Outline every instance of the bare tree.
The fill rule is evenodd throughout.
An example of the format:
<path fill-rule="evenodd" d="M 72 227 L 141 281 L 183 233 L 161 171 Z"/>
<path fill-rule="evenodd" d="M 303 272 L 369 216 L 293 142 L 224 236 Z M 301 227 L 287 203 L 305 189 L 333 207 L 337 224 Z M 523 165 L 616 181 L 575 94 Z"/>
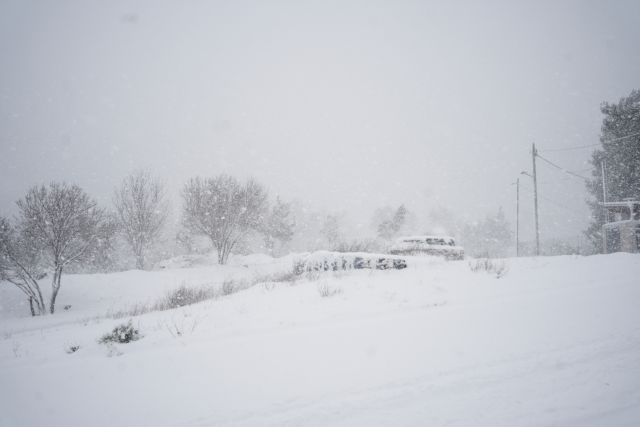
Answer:
<path fill-rule="evenodd" d="M 320 232 L 321 236 L 325 238 L 329 244 L 331 248 L 335 247 L 342 239 L 342 234 L 341 229 L 340 218 L 336 215 L 327 215 L 322 225 Z"/>
<path fill-rule="evenodd" d="M 124 233 L 126 240 L 131 247 L 136 258 L 136 268 L 144 269 L 146 254 L 161 233 L 168 214 L 168 207 L 164 187 L 160 181 L 152 177 L 147 172 L 141 171 L 130 175 L 124 179 L 121 185 L 116 191 L 113 199 L 119 224 Z"/>
<path fill-rule="evenodd" d="M 25 236 L 14 228 L 6 218 L 0 217 L 0 282 L 5 281 L 14 285 L 25 294 L 29 302 L 31 316 L 42 315 L 46 313 L 46 308 L 38 281 L 45 276 L 44 272 L 41 267 L 39 251 Z"/>
<path fill-rule="evenodd" d="M 265 219 L 267 206 L 267 193 L 263 186 L 253 180 L 242 184 L 232 177 L 227 175 L 220 175 L 216 177 L 204 179 L 198 178 L 191 179 L 185 186 L 182 194 L 184 202 L 183 220 L 185 227 L 193 233 L 203 234 L 209 237 L 218 254 L 218 264 L 226 264 L 229 255 L 236 245 L 241 241 L 252 231 L 261 230 Z"/>
<path fill-rule="evenodd" d="M 23 199 L 17 202 L 20 212 L 20 219 L 21 227 L 26 237 L 41 249 L 53 271 L 52 288 L 49 309 L 53 315 L 55 309 L 55 303 L 61 284 L 61 277 L 66 266 L 83 260 L 91 254 L 93 248 L 97 242 L 97 230 L 103 218 L 103 211 L 79 186 L 62 183 L 51 183 L 48 187 L 42 186 L 31 188 Z"/>
<path fill-rule="evenodd" d="M 92 273 L 99 272 L 103 273 L 116 271 L 119 267 L 119 250 L 121 245 L 124 244 L 119 238 L 120 225 L 115 213 L 105 213 L 103 218 L 96 231 L 96 242 L 86 260 L 79 271 Z"/>
<path fill-rule="evenodd" d="M 296 222 L 291 211 L 291 204 L 282 201 L 278 196 L 274 205 L 270 211 L 265 221 L 263 230 L 264 238 L 264 244 L 269 253 L 273 255 L 276 240 L 283 244 L 290 241 L 293 238 Z"/>
<path fill-rule="evenodd" d="M 189 231 L 185 230 L 179 230 L 176 234 L 175 240 L 179 247 L 183 249 L 187 254 L 192 254 L 196 251 L 194 239 L 192 235 Z"/>

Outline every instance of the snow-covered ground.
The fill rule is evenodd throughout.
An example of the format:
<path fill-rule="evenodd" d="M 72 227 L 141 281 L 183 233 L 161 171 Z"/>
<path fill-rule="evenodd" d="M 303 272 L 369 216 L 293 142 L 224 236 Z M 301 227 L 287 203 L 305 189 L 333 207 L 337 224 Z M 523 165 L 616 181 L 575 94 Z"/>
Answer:
<path fill-rule="evenodd" d="M 263 256 L 237 258 L 224 267 L 182 259 L 163 263 L 157 271 L 64 276 L 56 315 L 30 319 L 26 305 L 15 307 L 18 294 L 6 285 L 0 288 L 0 426 L 374 426 L 512 426 L 516 425 L 609 426 L 640 426 L 640 257 L 629 253 L 587 257 L 552 257 L 508 259 L 505 277 L 471 271 L 467 261 L 448 262 L 427 258 L 409 258 L 406 270 L 333 272 L 289 282 L 258 284 L 246 290 L 182 308 L 132 317 L 143 338 L 132 343 L 109 346 L 97 342 L 100 337 L 129 318 L 112 319 L 108 316 L 138 304 L 152 304 L 180 285 L 219 287 L 225 279 L 246 279 L 291 269 L 292 257 L 273 260 Z M 79 346 L 78 352 L 66 353 L 69 346 Z"/>

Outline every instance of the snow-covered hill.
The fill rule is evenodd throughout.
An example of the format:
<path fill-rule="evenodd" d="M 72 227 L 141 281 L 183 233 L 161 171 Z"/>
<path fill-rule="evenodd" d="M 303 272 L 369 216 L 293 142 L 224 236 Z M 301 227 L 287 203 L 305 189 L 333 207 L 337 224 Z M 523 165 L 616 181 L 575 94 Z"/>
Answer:
<path fill-rule="evenodd" d="M 31 319 L 25 306 L 15 307 L 19 294 L 5 285 L 0 291 L 0 426 L 168 426 L 287 426 L 457 425 L 468 426 L 559 425 L 640 425 L 640 259 L 637 255 L 618 254 L 602 256 L 505 259 L 508 270 L 502 278 L 482 271 L 472 272 L 467 261 L 446 262 L 428 258 L 410 258 L 406 270 L 373 271 L 364 270 L 306 275 L 294 282 L 270 282 L 266 276 L 290 270 L 294 256 L 274 260 L 264 257 L 235 258 L 229 266 L 209 266 L 205 261 L 175 260 L 162 264 L 157 271 L 64 276 L 58 314 Z M 223 281 L 259 284 L 241 291 L 177 309 L 120 317 L 135 305 L 152 305 L 178 286 L 221 288 Z M 97 339 L 130 318 L 144 338 L 127 344 L 104 345 Z"/>

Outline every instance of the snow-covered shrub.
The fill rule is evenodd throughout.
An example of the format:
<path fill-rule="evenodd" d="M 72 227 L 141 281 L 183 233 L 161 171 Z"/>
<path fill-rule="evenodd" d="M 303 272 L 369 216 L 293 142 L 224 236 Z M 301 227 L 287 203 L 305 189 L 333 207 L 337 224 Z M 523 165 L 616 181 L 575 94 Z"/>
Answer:
<path fill-rule="evenodd" d="M 152 304 L 148 304 L 138 303 L 127 308 L 115 311 L 109 311 L 106 316 L 113 319 L 118 319 L 126 317 L 133 317 L 145 314 L 154 311 L 165 311 L 201 302 L 210 299 L 216 298 L 219 294 L 213 288 L 208 286 L 194 287 L 189 287 L 183 285 L 178 288 L 170 291 L 164 297 Z"/>
<path fill-rule="evenodd" d="M 496 278 L 500 278 L 505 276 L 508 271 L 508 265 L 506 262 L 502 261 L 495 266 L 493 271 L 496 276 Z"/>
<path fill-rule="evenodd" d="M 305 279 L 308 281 L 315 281 L 319 279 L 320 277 L 321 272 L 317 270 L 310 270 L 305 273 Z"/>
<path fill-rule="evenodd" d="M 65 350 L 65 351 L 67 354 L 71 354 L 74 353 L 80 349 L 80 346 L 78 345 L 69 345 Z"/>
<path fill-rule="evenodd" d="M 223 295 L 230 295 L 237 291 L 237 284 L 235 280 L 233 279 L 225 279 L 222 284 L 221 290 Z"/>
<path fill-rule="evenodd" d="M 504 276 L 508 271 L 508 264 L 503 260 L 496 260 L 488 258 L 476 259 L 478 260 L 469 261 L 469 267 L 472 272 L 486 272 L 490 274 L 494 274 L 498 278 L 504 277 Z"/>
<path fill-rule="evenodd" d="M 295 267 L 291 270 L 285 271 L 268 274 L 255 277 L 254 284 L 269 282 L 276 283 L 289 282 L 293 282 L 302 274 L 304 270 L 300 271 L 299 274 Z"/>
<path fill-rule="evenodd" d="M 154 306 L 152 306 L 145 304 L 140 303 L 131 306 L 125 309 L 120 310 L 116 311 L 109 311 L 106 316 L 113 319 L 118 319 L 128 317 L 133 317 L 148 313 L 153 310 L 158 309 Z"/>
<path fill-rule="evenodd" d="M 342 293 L 342 289 L 333 287 L 328 284 L 328 282 L 324 281 L 317 285 L 317 289 L 320 296 L 324 298 L 333 296 Z"/>
<path fill-rule="evenodd" d="M 99 343 L 105 344 L 112 343 L 128 343 L 137 340 L 141 338 L 139 331 L 133 327 L 133 326 L 130 320 L 128 323 L 119 325 L 114 328 L 111 332 L 106 334 L 100 338 Z"/>
<path fill-rule="evenodd" d="M 308 256 L 305 262 L 305 271 L 329 271 L 350 270 L 354 268 L 355 257 L 351 255 L 324 251 L 318 251 Z"/>
<path fill-rule="evenodd" d="M 228 278 L 224 280 L 217 296 L 221 295 L 225 296 L 230 295 L 249 288 L 260 282 L 256 279 L 252 280 L 231 278 Z"/>
<path fill-rule="evenodd" d="M 301 275 L 305 272 L 306 268 L 306 260 L 303 258 L 295 258 L 293 261 L 292 270 L 293 274 L 297 276 Z"/>
<path fill-rule="evenodd" d="M 212 298 L 216 295 L 211 287 L 188 287 L 184 284 L 178 288 L 167 293 L 167 295 L 153 306 L 152 310 L 162 311 L 194 304 Z"/>
<path fill-rule="evenodd" d="M 177 319 L 172 317 L 171 322 L 165 322 L 165 328 L 173 338 L 178 338 L 183 336 L 188 333 L 193 333 L 200 322 L 198 317 L 193 318 L 185 316 Z"/>
<path fill-rule="evenodd" d="M 343 253 L 323 251 L 319 251 L 311 254 L 305 260 L 303 271 L 309 272 L 314 271 L 331 271 L 335 272 L 340 271 L 347 271 L 355 269 L 374 269 L 378 270 L 393 269 L 402 269 L 408 267 L 405 260 L 394 256 L 370 254 L 364 253 Z"/>

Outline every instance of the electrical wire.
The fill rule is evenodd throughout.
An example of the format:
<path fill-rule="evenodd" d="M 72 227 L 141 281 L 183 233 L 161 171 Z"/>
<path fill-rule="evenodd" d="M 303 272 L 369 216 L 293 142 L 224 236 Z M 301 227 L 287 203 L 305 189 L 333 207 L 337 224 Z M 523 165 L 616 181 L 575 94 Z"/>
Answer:
<path fill-rule="evenodd" d="M 601 143 L 595 143 L 597 144 L 592 144 L 569 147 L 552 149 L 545 149 L 540 151 L 547 152 L 560 152 L 565 151 L 578 150 L 588 148 L 596 147 L 601 145 Z M 615 142 L 632 137 L 640 135 L 640 132 L 636 133 L 612 139 L 606 140 L 605 139 L 604 143 L 610 143 Z"/>
<path fill-rule="evenodd" d="M 550 165 L 564 172 L 565 173 L 581 179 L 585 181 L 589 181 L 589 179 L 583 176 L 568 170 L 552 162 L 544 157 L 540 156 L 537 152 L 536 156 Z"/>
<path fill-rule="evenodd" d="M 594 147 L 602 145 L 599 143 L 597 144 L 593 144 L 578 146 L 568 147 L 564 148 L 550 149 L 539 150 L 539 151 L 548 152 L 557 152 L 566 151 L 577 150 L 581 149 Z"/>
<path fill-rule="evenodd" d="M 581 217 L 585 216 L 583 211 L 579 212 L 576 210 L 568 207 L 552 199 L 542 195 L 538 192 L 538 197 L 546 201 L 551 203 L 556 206 L 564 209 L 569 212 L 570 212 L 577 216 Z M 530 189 L 526 187 L 522 189 L 527 193 L 531 195 L 535 193 Z"/>
<path fill-rule="evenodd" d="M 621 137 L 616 138 L 607 140 L 606 139 L 605 143 L 615 142 L 628 138 L 640 135 L 640 131 L 636 133 L 632 134 Z"/>

